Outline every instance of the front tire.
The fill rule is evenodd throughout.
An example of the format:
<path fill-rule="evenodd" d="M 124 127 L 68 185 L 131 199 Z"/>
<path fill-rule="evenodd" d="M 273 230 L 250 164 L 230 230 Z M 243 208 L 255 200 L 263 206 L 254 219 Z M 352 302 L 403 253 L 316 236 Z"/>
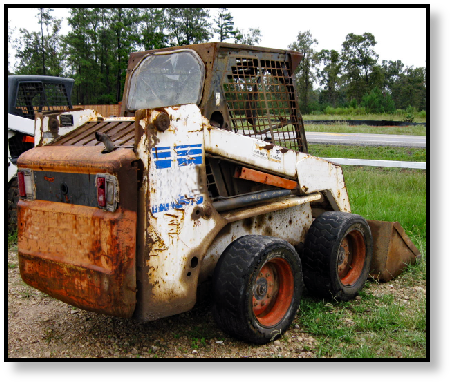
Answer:
<path fill-rule="evenodd" d="M 310 294 L 330 299 L 349 300 L 355 297 L 364 286 L 369 273 L 372 255 L 372 238 L 370 229 L 365 219 L 358 215 L 341 212 L 325 212 L 314 221 L 309 230 L 303 247 L 302 260 L 305 287 Z"/>
<path fill-rule="evenodd" d="M 230 244 L 222 254 L 216 266 L 214 273 L 214 318 L 221 329 L 228 334 L 245 341 L 259 344 L 263 344 L 281 337 L 291 324 L 299 307 L 302 293 L 302 273 L 300 259 L 293 246 L 280 238 L 251 235 L 241 237 Z"/>

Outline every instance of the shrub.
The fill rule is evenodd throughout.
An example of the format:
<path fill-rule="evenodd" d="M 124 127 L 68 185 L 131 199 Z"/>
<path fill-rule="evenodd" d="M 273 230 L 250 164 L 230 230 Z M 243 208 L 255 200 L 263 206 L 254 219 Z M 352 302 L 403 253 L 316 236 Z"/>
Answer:
<path fill-rule="evenodd" d="M 391 94 L 381 92 L 376 86 L 372 91 L 368 93 L 363 96 L 361 106 L 365 107 L 367 112 L 372 113 L 380 113 L 391 112 L 395 111 L 395 106 L 393 100 L 390 95 Z"/>

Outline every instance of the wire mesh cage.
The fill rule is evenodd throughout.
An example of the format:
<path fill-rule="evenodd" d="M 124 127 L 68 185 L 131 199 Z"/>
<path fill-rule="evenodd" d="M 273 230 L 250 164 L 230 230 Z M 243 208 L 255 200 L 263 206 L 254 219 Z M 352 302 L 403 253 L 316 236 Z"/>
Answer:
<path fill-rule="evenodd" d="M 236 133 L 268 141 L 274 144 L 299 151 L 304 151 L 304 145 L 301 133 L 303 122 L 297 107 L 292 76 L 289 63 L 284 60 L 269 60 L 244 56 L 230 57 L 228 69 L 223 80 L 223 87 L 232 128 Z"/>
<path fill-rule="evenodd" d="M 42 112 L 66 109 L 70 103 L 64 84 L 52 83 L 45 83 L 38 81 L 34 82 L 23 82 L 19 83 L 15 109 L 21 111 L 22 116 L 30 119 L 34 119 L 35 112 Z"/>

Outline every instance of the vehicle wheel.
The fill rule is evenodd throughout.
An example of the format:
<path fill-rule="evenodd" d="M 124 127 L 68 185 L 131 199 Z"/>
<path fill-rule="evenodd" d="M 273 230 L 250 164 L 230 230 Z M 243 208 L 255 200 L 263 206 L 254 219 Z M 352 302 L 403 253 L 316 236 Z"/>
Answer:
<path fill-rule="evenodd" d="M 18 182 L 17 177 L 15 177 L 8 183 L 8 233 L 13 233 L 17 228 L 17 204 L 19 199 L 19 195 Z"/>
<path fill-rule="evenodd" d="M 363 287 L 368 277 L 372 255 L 372 238 L 370 229 L 365 219 L 358 215 L 341 212 L 326 212 L 314 220 L 307 234 L 301 257 L 303 269 L 304 284 L 307 291 L 316 296 L 345 300 L 353 299 Z"/>
<path fill-rule="evenodd" d="M 263 344 L 281 337 L 292 322 L 299 307 L 302 293 L 302 273 L 300 259 L 293 246 L 280 238 L 250 235 L 239 238 L 230 244 L 222 254 L 216 266 L 213 277 L 214 291 L 214 317 L 217 323 L 224 332 L 242 340 L 259 344 Z"/>

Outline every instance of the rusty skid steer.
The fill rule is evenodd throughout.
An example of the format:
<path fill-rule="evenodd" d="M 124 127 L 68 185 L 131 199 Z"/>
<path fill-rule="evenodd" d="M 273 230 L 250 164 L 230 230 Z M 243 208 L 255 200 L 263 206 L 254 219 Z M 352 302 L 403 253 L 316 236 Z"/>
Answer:
<path fill-rule="evenodd" d="M 204 282 L 211 282 L 214 295 L 214 316 L 221 329 L 237 338 L 256 343 L 265 343 L 282 335 L 292 322 L 301 299 L 303 287 L 312 294 L 343 300 L 354 298 L 370 274 L 387 281 L 398 274 L 420 254 L 398 224 L 370 221 L 351 213 L 341 166 L 309 155 L 301 115 L 298 109 L 293 75 L 302 55 L 296 52 L 222 43 L 209 43 L 130 54 L 121 117 L 104 118 L 92 110 L 42 114 L 35 121 L 35 148 L 24 153 L 18 160 L 20 193 L 18 208 L 18 241 L 21 276 L 26 283 L 60 300 L 83 309 L 120 317 L 133 317 L 145 322 L 188 311 L 196 303 L 197 287 Z"/>

